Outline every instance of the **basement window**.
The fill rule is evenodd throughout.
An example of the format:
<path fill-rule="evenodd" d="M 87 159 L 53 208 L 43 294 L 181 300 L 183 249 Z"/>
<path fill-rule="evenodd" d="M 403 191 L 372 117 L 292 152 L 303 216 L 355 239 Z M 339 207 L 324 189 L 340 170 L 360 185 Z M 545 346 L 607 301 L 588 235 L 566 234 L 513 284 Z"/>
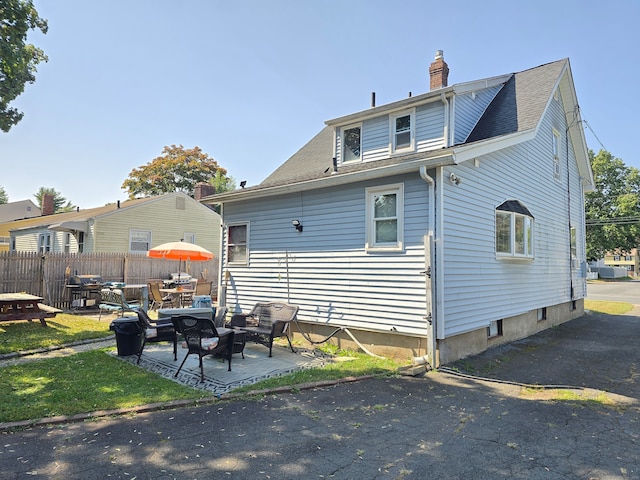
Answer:
<path fill-rule="evenodd" d="M 547 319 L 547 309 L 548 308 L 545 307 L 537 309 L 537 321 L 542 321 Z"/>
<path fill-rule="evenodd" d="M 496 320 L 491 322 L 490 324 L 487 328 L 487 338 L 493 338 L 498 337 L 503 335 L 503 329 L 502 327 L 503 321 L 501 318 L 500 320 Z"/>

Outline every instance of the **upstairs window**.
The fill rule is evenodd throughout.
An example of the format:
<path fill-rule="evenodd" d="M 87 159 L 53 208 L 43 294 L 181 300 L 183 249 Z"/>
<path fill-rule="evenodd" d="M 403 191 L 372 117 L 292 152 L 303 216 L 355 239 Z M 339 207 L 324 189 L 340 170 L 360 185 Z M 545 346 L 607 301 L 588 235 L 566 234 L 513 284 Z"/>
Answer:
<path fill-rule="evenodd" d="M 405 112 L 391 117 L 392 139 L 393 144 L 392 147 L 394 152 L 409 150 L 413 149 L 414 137 L 414 116 L 413 112 Z"/>
<path fill-rule="evenodd" d="M 403 250 L 403 184 L 389 186 L 370 188 L 366 190 L 367 203 L 366 210 L 366 250 Z"/>
<path fill-rule="evenodd" d="M 227 226 L 227 259 L 228 263 L 241 264 L 248 264 L 248 224 L 236 224 Z"/>
<path fill-rule="evenodd" d="M 353 126 L 343 129 L 343 136 L 342 159 L 343 163 L 357 161 L 361 160 L 361 126 Z"/>
<path fill-rule="evenodd" d="M 560 180 L 560 133 L 553 129 L 552 140 L 552 145 L 553 167 L 553 173 L 556 180 Z"/>
<path fill-rule="evenodd" d="M 499 258 L 523 258 L 528 259 L 533 258 L 533 250 L 534 218 L 526 207 L 516 200 L 510 200 L 505 202 L 496 208 L 495 214 L 496 230 L 495 228 L 496 242 L 496 253 Z"/>

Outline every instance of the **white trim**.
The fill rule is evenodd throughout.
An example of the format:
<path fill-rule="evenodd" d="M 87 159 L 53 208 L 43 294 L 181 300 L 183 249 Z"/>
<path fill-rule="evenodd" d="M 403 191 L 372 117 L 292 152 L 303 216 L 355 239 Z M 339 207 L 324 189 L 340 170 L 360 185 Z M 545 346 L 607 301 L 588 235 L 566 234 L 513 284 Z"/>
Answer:
<path fill-rule="evenodd" d="M 225 240 L 224 244 L 225 252 L 225 261 L 227 265 L 249 265 L 249 257 L 250 221 L 243 222 L 234 222 L 225 224 Z M 232 227 L 239 227 L 244 225 L 245 229 L 245 261 L 231 261 L 229 253 L 230 242 L 229 229 Z"/>
<path fill-rule="evenodd" d="M 404 154 L 415 151 L 415 108 L 406 110 L 389 115 L 389 138 L 390 150 L 391 155 L 398 154 Z M 409 117 L 410 125 L 408 131 L 410 137 L 408 144 L 398 147 L 397 142 L 398 135 L 407 133 L 407 131 L 397 132 L 396 127 L 396 120 L 402 117 L 408 117 Z"/>
<path fill-rule="evenodd" d="M 366 203 L 365 214 L 365 234 L 366 238 L 365 247 L 365 251 L 370 252 L 378 252 L 382 251 L 393 252 L 399 252 L 404 251 L 404 183 L 377 186 L 365 188 L 365 199 Z M 396 221 L 396 242 L 376 243 L 375 236 L 375 222 L 374 201 L 375 197 L 380 195 L 396 195 L 396 209 L 394 218 Z"/>

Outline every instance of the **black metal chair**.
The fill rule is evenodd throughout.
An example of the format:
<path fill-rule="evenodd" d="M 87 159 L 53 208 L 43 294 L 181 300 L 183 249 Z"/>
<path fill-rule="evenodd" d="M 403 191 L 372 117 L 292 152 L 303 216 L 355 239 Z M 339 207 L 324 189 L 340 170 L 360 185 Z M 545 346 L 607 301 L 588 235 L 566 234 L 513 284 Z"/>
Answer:
<path fill-rule="evenodd" d="M 168 341 L 173 343 L 174 361 L 177 361 L 177 335 L 173 323 L 169 321 L 160 321 L 152 320 L 143 309 L 137 309 L 136 311 L 139 323 L 143 331 L 140 350 L 139 348 L 137 363 L 139 364 L 142 353 L 144 348 L 147 343 L 154 343 Z"/>
<path fill-rule="evenodd" d="M 268 303 L 259 303 L 255 304 L 251 312 L 247 314 L 241 313 L 233 315 L 230 323 L 236 323 L 235 327 L 246 333 L 246 341 L 259 343 L 269 348 L 269 357 L 272 357 L 272 352 L 273 342 L 275 338 L 284 337 L 287 339 L 290 348 L 293 353 L 295 352 L 288 334 L 288 326 L 296 317 L 299 307 L 294 305 L 278 302 L 272 302 Z M 247 326 L 241 326 L 241 317 L 244 317 Z"/>
<path fill-rule="evenodd" d="M 204 382 L 203 357 L 210 355 L 217 355 L 226 358 L 228 362 L 228 371 L 231 371 L 231 362 L 233 350 L 234 336 L 234 331 L 231 329 L 223 328 L 217 329 L 212 320 L 205 318 L 199 318 L 186 315 L 174 316 L 171 319 L 175 329 L 179 333 L 184 337 L 184 345 L 188 350 L 183 361 L 174 376 L 177 377 L 180 371 L 189 355 L 193 354 L 197 354 L 199 358 L 199 365 L 201 373 L 201 382 Z"/>

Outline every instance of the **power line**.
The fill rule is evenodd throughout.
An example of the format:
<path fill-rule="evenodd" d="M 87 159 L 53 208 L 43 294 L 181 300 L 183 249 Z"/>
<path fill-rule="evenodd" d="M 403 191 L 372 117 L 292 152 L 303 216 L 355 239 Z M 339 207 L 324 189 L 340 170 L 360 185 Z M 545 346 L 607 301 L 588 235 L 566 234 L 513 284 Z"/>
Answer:
<path fill-rule="evenodd" d="M 604 145 L 602 143 L 594 131 L 589 124 L 586 119 L 583 119 L 582 121 L 591 132 L 600 145 L 603 150 L 608 151 Z"/>

